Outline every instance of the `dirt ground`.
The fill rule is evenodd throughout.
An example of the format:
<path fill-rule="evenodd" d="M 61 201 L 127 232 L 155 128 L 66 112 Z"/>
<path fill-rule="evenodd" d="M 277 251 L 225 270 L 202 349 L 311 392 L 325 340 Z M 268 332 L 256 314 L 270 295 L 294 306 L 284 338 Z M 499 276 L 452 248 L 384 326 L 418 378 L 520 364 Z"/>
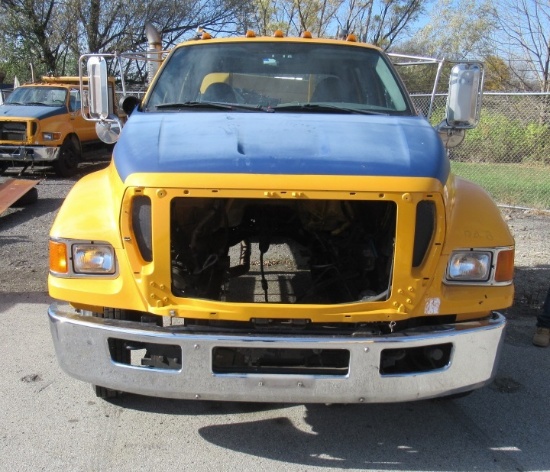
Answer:
<path fill-rule="evenodd" d="M 47 292 L 48 252 L 48 233 L 57 212 L 64 199 L 76 181 L 86 173 L 105 166 L 106 162 L 92 162 L 82 165 L 82 173 L 73 179 L 59 179 L 47 168 L 37 168 L 31 173 L 27 172 L 22 178 L 41 179 L 38 188 L 39 200 L 30 206 L 18 208 L 12 207 L 0 216 L 0 293 L 12 293 Z M 508 317 L 534 317 L 542 304 L 547 290 L 550 285 L 550 212 L 508 208 L 503 207 L 501 210 L 516 240 L 516 271 L 515 280 L 516 292 L 514 306 L 505 311 Z M 15 168 L 0 177 L 0 184 L 8 177 L 15 177 L 20 169 Z"/>
<path fill-rule="evenodd" d="M 535 316 L 544 301 L 547 291 L 550 286 L 550 212 L 535 210 L 522 210 L 503 208 L 501 210 L 514 236 L 516 244 L 515 269 L 515 301 L 513 307 L 507 310 L 508 316 Z"/>

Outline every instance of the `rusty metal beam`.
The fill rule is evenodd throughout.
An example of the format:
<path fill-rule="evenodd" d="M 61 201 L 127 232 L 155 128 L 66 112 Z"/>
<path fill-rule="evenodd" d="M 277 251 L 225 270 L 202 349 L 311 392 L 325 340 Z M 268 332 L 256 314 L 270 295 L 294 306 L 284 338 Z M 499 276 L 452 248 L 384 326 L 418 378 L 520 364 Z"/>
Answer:
<path fill-rule="evenodd" d="M 13 179 L 11 178 L 0 184 L 0 214 L 12 205 L 33 188 L 40 183 L 40 180 Z"/>

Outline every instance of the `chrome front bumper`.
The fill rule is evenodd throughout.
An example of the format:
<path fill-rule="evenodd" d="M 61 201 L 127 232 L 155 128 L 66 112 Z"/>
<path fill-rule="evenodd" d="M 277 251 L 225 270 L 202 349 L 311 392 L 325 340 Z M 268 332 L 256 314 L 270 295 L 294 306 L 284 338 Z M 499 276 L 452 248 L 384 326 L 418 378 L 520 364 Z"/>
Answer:
<path fill-rule="evenodd" d="M 45 161 L 52 161 L 58 158 L 60 149 L 60 147 L 48 146 L 24 146 L 0 145 L 0 161 L 33 162 L 37 163 Z"/>
<path fill-rule="evenodd" d="M 454 394 L 478 388 L 492 381 L 495 374 L 507 320 L 501 315 L 494 312 L 490 320 L 452 324 L 422 329 L 418 328 L 385 336 L 356 337 L 280 336 L 189 334 L 163 328 L 78 315 L 69 307 L 52 304 L 48 311 L 52 335 L 59 363 L 65 372 L 78 379 L 112 389 L 144 395 L 170 398 L 227 401 L 305 403 L 379 403 L 412 401 Z M 345 376 L 272 374 L 214 374 L 212 367 L 212 352 L 215 347 L 234 347 L 284 349 L 343 349 L 349 351 L 349 371 Z M 135 342 L 177 345 L 182 349 L 182 366 L 175 371 L 121 364 L 112 361 L 108 345 L 108 338 L 117 338 Z M 422 347 L 451 342 L 452 352 L 449 364 L 443 368 L 423 373 L 382 375 L 379 367 L 382 350 Z"/>

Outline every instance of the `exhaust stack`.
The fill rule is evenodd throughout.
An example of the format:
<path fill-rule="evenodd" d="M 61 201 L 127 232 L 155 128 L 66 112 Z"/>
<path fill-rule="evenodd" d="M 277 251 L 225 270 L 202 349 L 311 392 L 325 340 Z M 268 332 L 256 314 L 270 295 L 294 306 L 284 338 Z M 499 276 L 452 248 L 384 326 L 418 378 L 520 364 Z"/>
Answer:
<path fill-rule="evenodd" d="M 145 31 L 149 46 L 147 52 L 148 67 L 147 68 L 147 81 L 149 85 L 152 82 L 153 78 L 158 70 L 161 62 L 161 50 L 162 42 L 160 34 L 153 24 L 148 22 L 145 26 Z"/>

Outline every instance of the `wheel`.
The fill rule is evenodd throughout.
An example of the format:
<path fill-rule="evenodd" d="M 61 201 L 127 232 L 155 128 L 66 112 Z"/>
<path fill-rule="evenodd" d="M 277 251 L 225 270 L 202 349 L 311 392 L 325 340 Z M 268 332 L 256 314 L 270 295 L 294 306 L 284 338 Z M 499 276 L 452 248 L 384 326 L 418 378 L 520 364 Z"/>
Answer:
<path fill-rule="evenodd" d="M 121 342 L 117 342 L 113 339 L 109 339 L 109 350 L 114 361 L 129 365 L 131 353 L 127 350 Z M 124 310 L 119 309 L 105 308 L 103 313 L 94 313 L 94 316 L 107 319 L 117 319 L 122 320 L 133 319 L 130 313 Z M 113 399 L 121 397 L 124 392 L 97 385 L 93 385 L 93 388 L 97 397 L 104 399 Z"/>
<path fill-rule="evenodd" d="M 82 155 L 80 145 L 77 139 L 73 137 L 68 137 L 61 146 L 58 159 L 52 163 L 54 169 L 57 175 L 61 177 L 72 177 L 77 173 L 79 164 L 82 158 Z"/>

